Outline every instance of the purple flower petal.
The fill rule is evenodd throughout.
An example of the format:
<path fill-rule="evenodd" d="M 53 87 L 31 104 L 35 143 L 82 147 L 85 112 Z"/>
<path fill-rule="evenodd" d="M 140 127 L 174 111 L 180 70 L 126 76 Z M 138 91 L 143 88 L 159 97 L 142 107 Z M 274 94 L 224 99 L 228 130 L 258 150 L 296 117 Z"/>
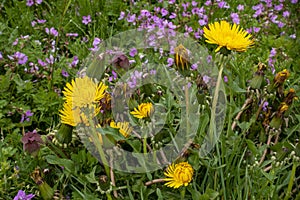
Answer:
<path fill-rule="evenodd" d="M 91 21 L 91 16 L 89 15 L 87 16 L 83 16 L 82 19 L 82 23 L 86 25 L 88 25 L 92 20 Z"/>
<path fill-rule="evenodd" d="M 133 57 L 137 54 L 137 49 L 136 48 L 132 48 L 129 53 L 130 56 Z"/>
<path fill-rule="evenodd" d="M 66 77 L 70 77 L 69 76 L 68 72 L 63 69 L 62 70 L 61 74 L 62 72 L 62 76 Z"/>

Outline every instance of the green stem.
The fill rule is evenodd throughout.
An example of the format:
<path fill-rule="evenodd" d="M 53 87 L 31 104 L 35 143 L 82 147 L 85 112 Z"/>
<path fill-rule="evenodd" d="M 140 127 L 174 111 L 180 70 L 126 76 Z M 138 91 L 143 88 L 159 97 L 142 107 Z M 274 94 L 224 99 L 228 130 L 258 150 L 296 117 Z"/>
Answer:
<path fill-rule="evenodd" d="M 184 186 L 180 192 L 181 198 L 181 200 L 185 200 L 185 197 L 186 189 Z"/>
<path fill-rule="evenodd" d="M 216 127 L 215 121 L 217 105 L 222 78 L 222 75 L 224 63 L 222 59 L 222 62 L 220 66 L 220 70 L 219 71 L 217 80 L 216 87 L 214 94 L 212 105 L 211 114 L 210 126 L 209 133 L 210 141 L 209 141 L 211 144 L 212 145 L 214 139 L 215 139 Z M 226 190 L 225 185 L 223 172 L 222 168 L 220 168 L 219 171 L 221 179 L 221 182 L 224 193 L 224 199 L 226 200 Z M 216 143 L 217 154 L 219 159 L 219 165 L 221 166 L 222 164 L 218 143 L 215 141 Z"/>
<path fill-rule="evenodd" d="M 102 145 L 99 140 L 98 138 L 98 134 L 96 130 L 95 125 L 92 119 L 89 116 L 89 121 L 91 133 L 92 140 L 96 146 L 97 149 L 100 155 L 101 160 L 103 164 L 105 171 L 106 174 L 109 179 L 110 179 L 110 173 L 109 164 L 106 158 L 103 150 Z M 112 197 L 110 193 L 106 193 L 106 195 L 108 200 L 112 200 Z"/>
<path fill-rule="evenodd" d="M 190 133 L 190 123 L 189 108 L 189 95 L 188 90 L 188 86 L 186 83 L 185 90 L 185 99 L 186 103 L 185 101 L 186 105 L 186 135 L 188 136 Z"/>
<path fill-rule="evenodd" d="M 110 173 L 109 164 L 105 156 L 104 149 L 103 151 L 102 145 L 99 140 L 98 138 L 98 134 L 96 130 L 95 125 L 92 119 L 89 117 L 90 133 L 92 140 L 94 143 L 100 155 L 101 160 L 103 163 L 107 177 L 111 178 L 110 177 Z M 87 115 L 89 116 L 91 115 Z"/>
<path fill-rule="evenodd" d="M 220 87 L 222 78 L 223 66 L 223 62 L 220 67 L 220 68 L 216 85 L 216 89 L 215 90 L 212 104 L 211 115 L 210 125 L 209 132 L 209 137 L 211 143 L 214 138 L 215 138 L 216 127 L 215 122 L 216 112 L 217 104 L 219 96 Z"/>
<path fill-rule="evenodd" d="M 297 166 L 295 162 L 294 161 L 291 173 L 290 180 L 288 186 L 288 187 L 285 198 L 284 199 L 284 200 L 288 200 L 291 195 L 291 192 L 295 176 L 296 168 Z"/>

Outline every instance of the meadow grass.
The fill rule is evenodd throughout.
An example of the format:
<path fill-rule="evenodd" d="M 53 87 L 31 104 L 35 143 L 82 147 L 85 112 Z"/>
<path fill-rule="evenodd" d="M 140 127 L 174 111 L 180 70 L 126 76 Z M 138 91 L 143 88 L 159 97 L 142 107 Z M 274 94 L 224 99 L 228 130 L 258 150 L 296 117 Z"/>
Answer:
<path fill-rule="evenodd" d="M 52 0 L 5 0 L 0 3 L 0 129 L 1 134 L 0 151 L 0 199 L 194 199 L 300 199 L 300 110 L 299 103 L 300 45 L 299 0 L 224 1 L 216 0 L 201 1 L 165 0 L 158 1 L 142 0 L 133 1 L 110 0 Z M 250 46 L 242 39 L 230 40 L 231 34 L 219 32 L 212 34 L 218 41 L 209 43 L 204 33 L 205 29 L 212 30 L 211 24 L 222 21 L 237 25 L 249 35 Z M 172 187 L 167 187 L 165 178 L 169 175 L 175 183 Z M 147 160 L 143 160 L 150 152 L 155 152 Z M 128 154 L 120 153 L 120 149 L 126 150 Z M 109 88 L 99 87 L 100 82 Z M 224 46 L 217 52 L 217 46 Z M 169 168 L 174 162 L 174 169 Z"/>

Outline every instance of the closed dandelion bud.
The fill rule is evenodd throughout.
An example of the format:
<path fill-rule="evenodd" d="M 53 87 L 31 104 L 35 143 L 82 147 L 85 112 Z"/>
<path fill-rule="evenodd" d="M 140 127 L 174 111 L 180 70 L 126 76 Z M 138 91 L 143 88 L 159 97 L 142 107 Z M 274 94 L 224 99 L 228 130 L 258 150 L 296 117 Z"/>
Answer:
<path fill-rule="evenodd" d="M 40 191 L 41 195 L 44 200 L 48 200 L 52 199 L 54 194 L 54 190 L 43 180 L 40 173 L 40 169 L 38 168 L 36 168 L 31 175 L 31 177 L 35 182 L 37 184 Z"/>
<path fill-rule="evenodd" d="M 73 127 L 69 125 L 65 124 L 62 124 L 59 129 L 55 136 L 59 143 L 64 144 L 64 143 L 67 144 L 71 142 L 72 138 L 72 133 Z"/>
<path fill-rule="evenodd" d="M 276 116 L 274 116 L 271 121 L 270 123 L 270 127 L 278 129 L 281 127 L 282 122 L 281 118 L 279 118 Z"/>
<path fill-rule="evenodd" d="M 54 195 L 54 191 L 47 183 L 43 181 L 39 186 L 38 186 L 41 193 L 41 195 L 44 200 L 48 200 L 52 199 L 53 195 Z"/>
<path fill-rule="evenodd" d="M 105 175 L 100 175 L 99 180 L 99 184 L 100 188 L 104 191 L 108 191 L 110 188 L 110 181 L 109 181 L 107 176 Z"/>
<path fill-rule="evenodd" d="M 259 89 L 261 87 L 264 77 L 261 75 L 255 75 L 252 79 L 250 83 L 250 87 L 254 89 Z"/>
<path fill-rule="evenodd" d="M 289 106 L 284 102 L 278 107 L 278 110 L 275 115 L 272 119 L 270 123 L 270 126 L 273 128 L 279 129 L 281 126 L 282 122 L 282 118 L 285 111 L 288 110 Z"/>
<path fill-rule="evenodd" d="M 184 71 L 184 70 L 188 70 L 189 68 L 188 60 L 189 60 L 188 56 L 188 52 L 186 48 L 181 44 L 174 49 L 175 55 L 175 64 L 177 68 L 178 69 Z"/>
<path fill-rule="evenodd" d="M 256 71 L 254 76 L 250 83 L 250 87 L 256 89 L 257 89 L 261 88 L 262 82 L 263 84 L 264 76 L 264 70 L 266 69 L 266 65 L 262 63 L 260 63 L 259 62 L 258 67 L 257 71 Z"/>

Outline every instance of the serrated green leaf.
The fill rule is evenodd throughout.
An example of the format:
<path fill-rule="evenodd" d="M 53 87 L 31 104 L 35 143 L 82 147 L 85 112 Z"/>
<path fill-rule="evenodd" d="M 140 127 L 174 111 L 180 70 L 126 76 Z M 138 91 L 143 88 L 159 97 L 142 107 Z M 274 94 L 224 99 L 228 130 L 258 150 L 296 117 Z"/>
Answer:
<path fill-rule="evenodd" d="M 75 170 L 74 166 L 74 162 L 72 160 L 60 158 L 56 156 L 52 155 L 47 155 L 49 156 L 45 156 L 45 158 L 49 164 L 52 164 L 62 166 L 66 168 L 69 172 L 71 172 Z"/>
<path fill-rule="evenodd" d="M 85 176 L 90 183 L 98 183 L 97 179 L 96 181 L 95 173 L 97 166 L 94 166 L 91 172 Z"/>

